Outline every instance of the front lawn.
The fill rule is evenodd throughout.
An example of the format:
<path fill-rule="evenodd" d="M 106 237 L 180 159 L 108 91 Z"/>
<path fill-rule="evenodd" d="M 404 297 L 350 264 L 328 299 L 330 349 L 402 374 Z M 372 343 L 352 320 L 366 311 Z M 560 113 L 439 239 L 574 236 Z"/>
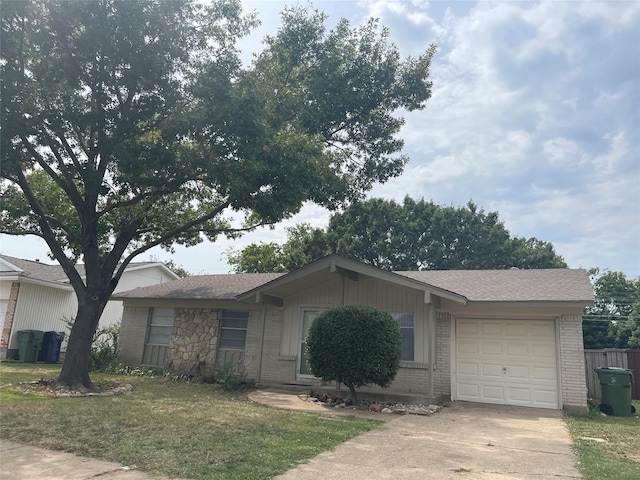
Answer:
<path fill-rule="evenodd" d="M 308 459 L 346 440 L 377 427 L 380 422 L 350 417 L 311 414 L 273 409 L 249 402 L 243 392 L 225 392 L 217 386 L 169 381 L 161 378 L 137 377 L 92 374 L 93 381 L 113 380 L 134 385 L 133 393 L 114 397 L 54 398 L 22 393 L 11 383 L 55 377 L 60 368 L 40 365 L 0 364 L 0 435 L 5 438 L 34 445 L 136 466 L 142 470 L 167 476 L 191 479 L 266 479 L 283 472 Z"/>
<path fill-rule="evenodd" d="M 608 417 L 601 415 L 597 408 L 591 408 L 589 415 L 585 416 L 568 416 L 567 420 L 574 444 L 575 449 L 579 456 L 581 472 L 586 480 L 614 479 L 619 480 L 635 480 L 640 479 L 640 419 L 637 412 L 633 417 Z M 640 401 L 633 401 L 636 411 L 640 413 Z"/>

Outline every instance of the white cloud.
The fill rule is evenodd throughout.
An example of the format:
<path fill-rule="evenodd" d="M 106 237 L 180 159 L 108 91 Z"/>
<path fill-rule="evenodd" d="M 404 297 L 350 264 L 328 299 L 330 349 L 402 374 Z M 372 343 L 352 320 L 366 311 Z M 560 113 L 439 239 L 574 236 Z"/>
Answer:
<path fill-rule="evenodd" d="M 315 0 L 314 6 L 328 14 L 333 22 L 345 15 L 357 26 L 370 16 L 380 17 L 404 55 L 418 55 L 434 42 L 440 47 L 432 65 L 433 96 L 424 111 L 408 113 L 402 134 L 411 160 L 401 177 L 375 188 L 371 194 L 400 200 L 407 194 L 446 204 L 463 205 L 471 198 L 485 210 L 498 211 L 511 233 L 552 242 L 571 266 L 598 266 L 640 275 L 640 57 L 640 1 L 609 1 L 469 2 L 373 0 L 355 2 Z M 233 244 L 238 248 L 253 241 L 277 241 L 286 238 L 283 225 L 274 230 L 259 231 L 234 242 L 226 241 L 189 250 L 179 249 L 175 260 L 193 271 L 226 271 L 221 252 Z M 307 3 L 282 1 L 242 2 L 260 11 L 263 25 L 258 35 L 242 42 L 245 49 L 259 51 L 261 36 L 277 31 L 278 13 L 285 4 Z M 307 206 L 285 226 L 304 220 L 316 226 L 326 225 L 328 212 Z"/>

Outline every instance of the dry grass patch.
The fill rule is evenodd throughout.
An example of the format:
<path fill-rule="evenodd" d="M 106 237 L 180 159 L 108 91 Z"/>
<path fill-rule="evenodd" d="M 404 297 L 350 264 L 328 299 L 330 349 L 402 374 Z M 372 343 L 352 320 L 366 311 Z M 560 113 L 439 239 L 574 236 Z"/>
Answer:
<path fill-rule="evenodd" d="M 575 448 L 580 458 L 580 468 L 586 480 L 614 479 L 619 480 L 637 480 L 640 476 L 640 418 L 637 414 L 631 417 L 604 417 L 596 408 L 592 408 L 588 416 L 568 416 L 567 420 L 574 443 Z M 635 410 L 640 411 L 640 402 L 634 401 Z"/>
<path fill-rule="evenodd" d="M 0 393 L 2 407 L 0 419 L 1 436 L 17 441 L 136 466 L 143 470 L 171 477 L 198 479 L 266 479 L 283 472 L 308 459 L 348 439 L 377 427 L 381 422 L 361 419 L 276 410 L 250 402 L 242 392 L 225 392 L 219 386 L 173 382 L 158 378 L 136 377 L 119 377 L 95 374 L 93 379 L 97 381 L 113 380 L 134 385 L 134 393 L 111 397 L 67 398 L 49 398 L 23 393 L 12 387 L 4 387 Z M 39 376 L 23 366 L 17 369 L 0 364 L 0 377 L 10 376 L 28 381 Z M 55 376 L 55 371 L 48 370 L 49 377 Z"/>

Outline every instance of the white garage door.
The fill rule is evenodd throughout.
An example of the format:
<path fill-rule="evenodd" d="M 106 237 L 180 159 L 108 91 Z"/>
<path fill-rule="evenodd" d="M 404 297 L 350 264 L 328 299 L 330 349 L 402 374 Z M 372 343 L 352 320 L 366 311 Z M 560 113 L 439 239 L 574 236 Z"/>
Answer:
<path fill-rule="evenodd" d="M 457 399 L 476 402 L 558 409 L 556 342 L 554 321 L 519 320 L 457 319 L 456 324 L 456 373 Z"/>

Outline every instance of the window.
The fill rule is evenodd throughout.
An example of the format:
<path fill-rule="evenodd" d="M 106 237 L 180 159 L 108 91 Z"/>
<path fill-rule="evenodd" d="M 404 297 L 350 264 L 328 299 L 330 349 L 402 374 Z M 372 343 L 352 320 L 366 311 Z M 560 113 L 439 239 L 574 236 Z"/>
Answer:
<path fill-rule="evenodd" d="M 219 348 L 227 350 L 235 350 L 244 351 L 245 349 L 249 313 L 248 311 L 224 310 L 222 315 L 220 327 Z"/>
<path fill-rule="evenodd" d="M 157 345 L 168 346 L 169 344 L 174 318 L 174 309 L 170 308 L 152 308 L 149 323 L 147 338 L 147 345 Z"/>
<path fill-rule="evenodd" d="M 402 338 L 402 346 L 401 361 L 414 361 L 414 316 L 413 312 L 400 313 L 396 312 L 392 312 L 391 315 L 399 324 Z"/>
<path fill-rule="evenodd" d="M 174 309 L 170 308 L 150 308 L 149 320 L 146 343 L 143 355 L 142 364 L 144 365 L 164 367 L 168 355 L 168 351 L 174 318 Z"/>

